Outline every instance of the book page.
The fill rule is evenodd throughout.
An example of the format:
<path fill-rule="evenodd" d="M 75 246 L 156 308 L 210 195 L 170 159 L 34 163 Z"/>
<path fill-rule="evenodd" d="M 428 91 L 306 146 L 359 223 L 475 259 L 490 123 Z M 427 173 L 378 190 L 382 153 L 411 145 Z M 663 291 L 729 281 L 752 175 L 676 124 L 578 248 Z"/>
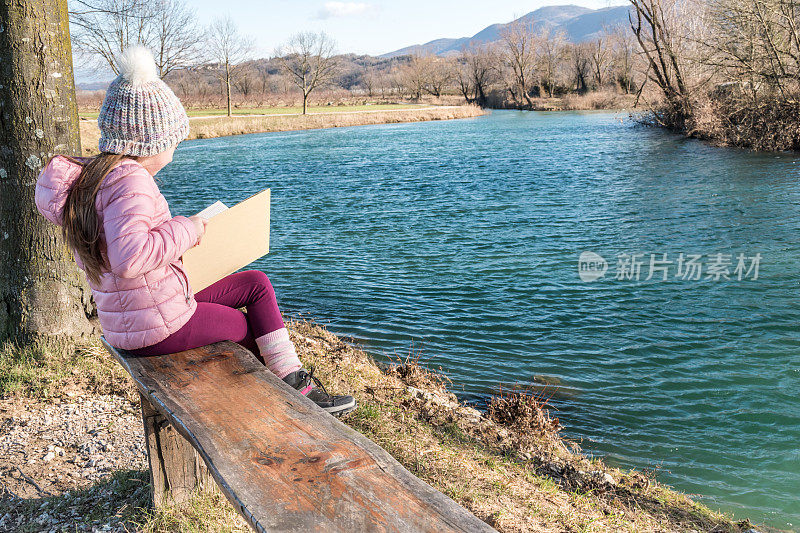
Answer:
<path fill-rule="evenodd" d="M 218 200 L 201 211 L 195 215 L 207 219 L 209 219 L 219 214 L 228 209 L 228 208 L 225 204 Z"/>

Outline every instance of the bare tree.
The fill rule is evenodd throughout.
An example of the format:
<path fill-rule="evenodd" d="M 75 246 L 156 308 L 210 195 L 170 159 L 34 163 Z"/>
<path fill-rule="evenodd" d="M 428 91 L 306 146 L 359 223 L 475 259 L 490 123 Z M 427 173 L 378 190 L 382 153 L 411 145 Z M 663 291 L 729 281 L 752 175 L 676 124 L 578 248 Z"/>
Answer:
<path fill-rule="evenodd" d="M 331 82 L 338 72 L 339 63 L 334 53 L 336 43 L 325 33 L 302 32 L 294 35 L 290 38 L 288 43 L 277 50 L 276 54 L 280 59 L 282 67 L 297 87 L 302 91 L 303 99 L 303 114 L 306 114 L 308 98 L 312 91 Z"/>
<path fill-rule="evenodd" d="M 397 62 L 392 62 L 387 70 L 382 73 L 378 78 L 377 83 L 382 99 L 386 99 L 393 94 L 400 94 L 397 90 L 397 86 L 400 82 L 398 80 L 399 76 Z"/>
<path fill-rule="evenodd" d="M 255 70 L 251 65 L 243 65 L 238 74 L 233 80 L 234 85 L 239 92 L 246 98 L 249 96 L 253 89 L 253 80 L 256 75 Z"/>
<path fill-rule="evenodd" d="M 0 57 L 4 58 L 0 90 L 0 106 L 3 110 L 0 121 L 0 266 L 0 341 L 10 340 L 20 345 L 32 344 L 45 339 L 63 343 L 92 331 L 88 318 L 92 309 L 89 289 L 61 237 L 59 229 L 39 215 L 34 203 L 34 192 L 38 173 L 53 153 L 80 155 L 80 143 L 66 0 L 17 0 L 0 2 Z"/>
<path fill-rule="evenodd" d="M 375 88 L 377 83 L 376 74 L 373 67 L 370 65 L 365 64 L 362 68 L 361 76 L 363 85 L 367 91 L 369 97 L 372 98 L 374 94 Z"/>
<path fill-rule="evenodd" d="M 429 63 L 424 56 L 417 54 L 413 54 L 407 64 L 399 70 L 398 81 L 418 100 L 420 99 L 428 82 L 428 71 Z"/>
<path fill-rule="evenodd" d="M 530 92 L 533 87 L 533 82 L 535 78 L 536 56 L 534 37 L 528 25 L 517 22 L 508 25 L 501 32 L 502 59 L 510 75 L 507 80 L 509 92 L 517 105 L 522 107 L 523 101 L 529 107 L 533 107 L 533 103 L 530 97 Z"/>
<path fill-rule="evenodd" d="M 171 86 L 175 86 L 182 99 L 187 99 L 192 96 L 198 95 L 202 86 L 205 82 L 205 77 L 203 73 L 199 71 L 198 67 L 190 67 L 177 70 L 170 74 L 169 81 Z"/>
<path fill-rule="evenodd" d="M 394 94 L 404 99 L 407 96 L 413 96 L 415 89 L 409 85 L 407 71 L 407 66 L 394 65 L 390 71 L 388 78 L 388 82 L 390 94 Z M 419 98 L 419 93 L 416 98 Z"/>
<path fill-rule="evenodd" d="M 194 11 L 182 0 L 157 0 L 148 2 L 154 12 L 150 24 L 150 40 L 148 44 L 152 49 L 159 72 L 159 76 L 163 78 L 175 69 L 186 68 L 196 63 L 200 58 L 200 46 L 206 39 L 204 31 L 197 23 Z"/>
<path fill-rule="evenodd" d="M 602 88 L 605 81 L 606 77 L 612 57 L 609 41 L 609 32 L 604 29 L 600 34 L 589 42 L 588 53 L 592 72 L 592 76 L 598 89 Z"/>
<path fill-rule="evenodd" d="M 430 55 L 425 58 L 427 65 L 427 73 L 425 87 L 425 91 L 438 98 L 442 95 L 446 87 L 452 82 L 454 75 L 454 70 L 452 62 L 448 59 Z"/>
<path fill-rule="evenodd" d="M 681 45 L 684 40 L 679 22 L 681 16 L 689 16 L 686 12 L 681 13 L 681 0 L 630 0 L 635 10 L 629 16 L 629 22 L 647 63 L 647 77 L 660 88 L 666 100 L 670 112 L 665 125 L 681 129 L 690 114 L 690 104 L 686 78 L 684 74 L 684 63 L 681 52 Z"/>
<path fill-rule="evenodd" d="M 462 54 L 462 59 L 457 68 L 455 78 L 458 88 L 465 100 L 469 103 L 473 103 L 473 87 L 472 78 L 468 66 L 464 60 Z"/>
<path fill-rule="evenodd" d="M 287 73 L 281 70 L 280 74 L 276 75 L 277 81 L 277 85 L 280 92 L 284 95 L 288 96 L 294 87 L 294 83 L 292 77 Z"/>
<path fill-rule="evenodd" d="M 544 89 L 547 91 L 549 97 L 553 97 L 555 88 L 557 84 L 557 78 L 559 67 L 564 59 L 567 39 L 564 31 L 552 32 L 547 27 L 536 36 L 538 55 L 540 59 L 540 75 Z"/>
<path fill-rule="evenodd" d="M 470 46 L 464 48 L 459 57 L 461 65 L 457 72 L 457 80 L 461 91 L 467 101 L 476 103 L 482 107 L 487 104 L 487 95 L 490 85 L 497 79 L 497 54 L 494 46 L 489 44 L 471 43 Z"/>
<path fill-rule="evenodd" d="M 634 55 L 636 43 L 634 35 L 630 28 L 622 25 L 618 25 L 612 30 L 610 39 L 614 65 L 615 65 L 615 75 L 616 81 L 626 94 L 633 91 L 634 87 Z"/>
<path fill-rule="evenodd" d="M 691 119 L 686 129 L 691 134 L 715 139 L 725 143 L 772 150 L 800 150 L 800 131 L 798 127 L 798 104 L 800 98 L 800 3 L 796 0 L 710 0 L 706 3 L 708 35 L 698 40 L 702 52 L 691 58 L 692 67 L 698 64 L 706 68 L 704 75 L 713 81 L 713 88 L 701 87 L 699 91 L 696 83 L 688 89 L 692 97 Z"/>
<path fill-rule="evenodd" d="M 142 0 L 95 0 L 90 3 L 85 1 L 76 1 L 76 8 L 70 12 L 70 24 L 72 31 L 72 40 L 78 52 L 84 55 L 98 57 L 110 67 L 114 73 L 118 73 L 115 57 L 131 45 L 144 44 L 148 37 L 145 31 L 144 22 L 149 16 Z"/>
<path fill-rule="evenodd" d="M 592 49 L 590 43 L 580 43 L 578 44 L 573 44 L 569 46 L 569 62 L 571 69 L 573 85 L 574 90 L 579 93 L 585 93 L 588 89 L 588 81 L 591 74 L 591 53 Z"/>
<path fill-rule="evenodd" d="M 793 98 L 800 88 L 800 12 L 800 4 L 795 0 L 712 0 L 710 4 L 711 10 L 712 38 L 707 43 L 715 53 L 710 62 L 722 68 L 726 81 L 731 80 L 747 83 L 751 93 L 757 86 L 768 87 L 778 93 L 783 100 Z"/>
<path fill-rule="evenodd" d="M 240 66 L 252 51 L 253 43 L 251 39 L 240 34 L 232 19 L 229 15 L 216 20 L 208 29 L 208 48 L 209 57 L 218 65 L 220 70 L 219 77 L 224 85 L 227 107 L 227 115 L 231 116 L 232 112 L 231 91 L 232 80 Z"/>
<path fill-rule="evenodd" d="M 258 82 L 261 93 L 266 96 L 268 94 L 272 91 L 274 72 L 268 59 L 262 59 L 254 62 L 253 66 L 254 76 Z"/>
<path fill-rule="evenodd" d="M 153 51 L 160 77 L 164 77 L 175 69 L 187 67 L 197 60 L 199 45 L 205 37 L 197 24 L 194 11 L 182 0 L 78 0 L 70 14 L 70 19 L 75 45 L 81 54 L 99 59 L 110 67 L 114 73 L 118 73 L 115 57 L 132 45 L 144 45 Z"/>

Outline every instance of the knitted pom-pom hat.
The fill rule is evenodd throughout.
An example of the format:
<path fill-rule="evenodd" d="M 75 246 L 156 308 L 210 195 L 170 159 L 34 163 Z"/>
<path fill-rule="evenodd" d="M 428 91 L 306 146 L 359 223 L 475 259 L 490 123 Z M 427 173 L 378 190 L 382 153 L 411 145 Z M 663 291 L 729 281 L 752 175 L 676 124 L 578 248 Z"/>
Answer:
<path fill-rule="evenodd" d="M 101 133 L 99 151 L 136 156 L 148 156 L 160 153 L 186 138 L 189 131 L 188 117 L 180 101 L 170 88 L 159 78 L 152 54 L 144 47 L 137 46 L 127 49 L 117 62 L 119 74 L 107 89 L 98 119 L 98 123 Z"/>

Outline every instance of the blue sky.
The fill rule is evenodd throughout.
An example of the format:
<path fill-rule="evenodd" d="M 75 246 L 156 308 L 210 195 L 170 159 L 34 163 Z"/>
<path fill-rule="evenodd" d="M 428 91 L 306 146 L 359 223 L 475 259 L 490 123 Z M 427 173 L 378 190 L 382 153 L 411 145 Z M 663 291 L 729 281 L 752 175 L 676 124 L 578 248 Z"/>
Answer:
<path fill-rule="evenodd" d="M 268 57 L 293 34 L 302 31 L 326 31 L 336 42 L 338 52 L 378 55 L 407 46 L 445 37 L 457 38 L 471 36 L 491 24 L 508 22 L 542 6 L 573 4 L 595 9 L 616 5 L 628 4 L 627 0 L 575 0 L 571 1 L 543 0 L 407 0 L 401 2 L 386 0 L 331 1 L 323 0 L 226 0 L 186 0 L 194 8 L 200 22 L 205 25 L 222 15 L 230 14 L 242 33 L 252 36 L 256 46 L 253 57 Z M 77 68 L 76 75 L 78 82 L 114 77 Z"/>
<path fill-rule="evenodd" d="M 241 30 L 255 38 L 260 58 L 269 55 L 295 32 L 324 30 L 336 40 L 338 51 L 378 55 L 409 45 L 423 43 L 437 38 L 471 36 L 490 24 L 509 21 L 545 5 L 574 4 L 592 8 L 626 4 L 625 0 L 582 0 L 578 1 L 516 0 L 407 0 L 401 2 L 385 0 L 330 1 L 320 0 L 273 0 L 269 1 L 243 0 L 229 0 L 223 3 L 218 0 L 196 0 L 189 2 L 195 7 L 199 19 L 206 24 L 222 14 L 230 14 Z"/>

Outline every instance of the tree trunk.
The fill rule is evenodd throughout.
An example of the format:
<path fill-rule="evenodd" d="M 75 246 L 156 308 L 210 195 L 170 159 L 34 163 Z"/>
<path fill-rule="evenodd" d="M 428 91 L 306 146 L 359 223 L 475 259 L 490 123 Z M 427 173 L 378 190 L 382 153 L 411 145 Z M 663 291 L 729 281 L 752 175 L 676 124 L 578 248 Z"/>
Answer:
<path fill-rule="evenodd" d="M 534 107 L 533 106 L 533 102 L 532 102 L 525 83 L 526 82 L 522 81 L 520 83 L 520 92 L 524 98 L 527 105 L 529 109 Z"/>
<path fill-rule="evenodd" d="M 35 184 L 40 170 L 54 154 L 81 155 L 72 65 L 72 55 L 68 24 L 67 0 L 0 0 L 0 150 L 0 283 L 0 341 L 11 338 L 22 345 L 43 338 L 62 340 L 72 339 L 92 331 L 88 318 L 91 308 L 90 291 L 69 250 L 65 247 L 58 228 L 39 215 L 34 203 Z"/>
<path fill-rule="evenodd" d="M 226 62 L 226 84 L 227 106 L 227 115 L 229 118 L 232 114 L 231 99 L 231 89 L 230 70 L 229 66 Z"/>
<path fill-rule="evenodd" d="M 307 111 L 307 105 L 308 93 L 303 92 L 303 109 L 302 114 L 305 115 Z"/>

